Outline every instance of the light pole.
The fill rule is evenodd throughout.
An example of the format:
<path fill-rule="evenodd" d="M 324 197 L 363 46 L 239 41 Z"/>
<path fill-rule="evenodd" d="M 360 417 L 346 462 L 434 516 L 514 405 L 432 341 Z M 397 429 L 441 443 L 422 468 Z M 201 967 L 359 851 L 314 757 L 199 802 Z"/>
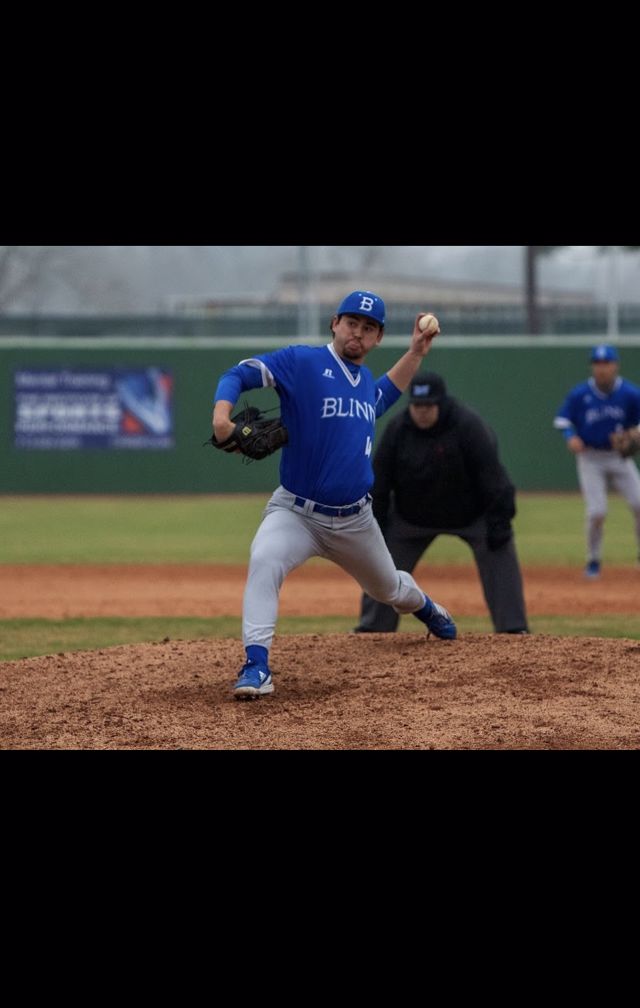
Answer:
<path fill-rule="evenodd" d="M 619 292 L 618 288 L 619 266 L 619 262 L 618 255 L 619 247 L 613 246 L 608 246 L 607 251 L 607 335 L 609 339 L 614 339 L 618 337 L 619 333 Z"/>
<path fill-rule="evenodd" d="M 540 326 L 537 299 L 537 264 L 538 246 L 524 246 L 525 266 L 525 291 L 526 325 L 528 335 L 538 335 Z"/>
<path fill-rule="evenodd" d="M 318 305 L 313 286 L 314 276 L 311 246 L 298 246 L 299 279 L 298 288 L 299 293 L 298 304 L 298 338 L 314 340 L 319 336 L 318 325 Z"/>

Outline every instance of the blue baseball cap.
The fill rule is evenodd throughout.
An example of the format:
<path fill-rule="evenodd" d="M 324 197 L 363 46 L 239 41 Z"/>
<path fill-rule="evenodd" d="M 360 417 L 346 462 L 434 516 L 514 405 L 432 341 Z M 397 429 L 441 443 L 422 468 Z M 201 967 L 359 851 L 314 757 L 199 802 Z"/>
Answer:
<path fill-rule="evenodd" d="M 613 345 L 601 344 L 592 349 L 590 360 L 592 362 L 600 362 L 619 361 L 619 355 L 617 350 Z"/>
<path fill-rule="evenodd" d="M 371 317 L 383 327 L 385 323 L 385 306 L 384 301 L 380 297 L 369 291 L 354 291 L 344 298 L 337 310 L 336 315 L 349 314 L 362 315 Z"/>

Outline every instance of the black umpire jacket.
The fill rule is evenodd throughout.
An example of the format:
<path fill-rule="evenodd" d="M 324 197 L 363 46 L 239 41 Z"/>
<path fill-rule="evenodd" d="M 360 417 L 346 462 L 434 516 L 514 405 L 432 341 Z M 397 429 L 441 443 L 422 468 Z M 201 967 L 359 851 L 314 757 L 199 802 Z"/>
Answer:
<path fill-rule="evenodd" d="M 499 459 L 496 435 L 480 416 L 451 396 L 446 396 L 441 402 L 438 422 L 429 430 L 421 430 L 413 423 L 408 408 L 390 420 L 385 429 L 373 460 L 375 480 L 372 492 L 374 514 L 384 533 L 392 504 L 398 515 L 413 525 L 444 530 L 468 526 L 485 513 L 489 534 L 506 541 L 511 535 L 511 520 L 515 515 L 515 489 Z"/>

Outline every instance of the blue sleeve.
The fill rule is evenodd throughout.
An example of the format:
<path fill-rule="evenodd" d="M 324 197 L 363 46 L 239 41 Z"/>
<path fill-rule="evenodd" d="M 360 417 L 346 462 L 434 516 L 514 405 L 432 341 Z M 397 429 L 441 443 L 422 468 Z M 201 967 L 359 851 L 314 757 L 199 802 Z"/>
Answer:
<path fill-rule="evenodd" d="M 554 418 L 554 427 L 560 431 L 565 441 L 576 435 L 576 430 L 573 419 L 573 411 L 574 389 L 568 395 Z"/>
<path fill-rule="evenodd" d="M 385 373 L 375 384 L 376 390 L 376 416 L 377 418 L 384 414 L 400 397 L 402 393 L 388 377 Z"/>
<path fill-rule="evenodd" d="M 261 372 L 253 367 L 243 364 L 239 364 L 225 372 L 219 380 L 214 399 L 214 404 L 221 400 L 225 400 L 235 404 L 242 391 L 263 387 Z"/>

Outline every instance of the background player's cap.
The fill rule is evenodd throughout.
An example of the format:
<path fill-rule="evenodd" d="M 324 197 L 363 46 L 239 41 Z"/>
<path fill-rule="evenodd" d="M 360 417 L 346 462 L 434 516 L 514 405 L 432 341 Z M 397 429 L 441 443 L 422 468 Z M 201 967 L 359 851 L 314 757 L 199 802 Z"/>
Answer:
<path fill-rule="evenodd" d="M 411 382 L 409 389 L 409 403 L 417 405 L 422 405 L 439 404 L 446 396 L 446 388 L 444 380 L 437 374 L 433 372 L 425 372 L 416 375 Z"/>
<path fill-rule="evenodd" d="M 590 359 L 591 362 L 598 362 L 619 361 L 619 355 L 617 350 L 613 345 L 601 344 L 592 349 Z"/>
<path fill-rule="evenodd" d="M 341 315 L 345 313 L 368 316 L 372 318 L 382 326 L 385 324 L 385 308 L 384 301 L 380 297 L 369 291 L 354 291 L 345 297 L 338 308 L 336 314 Z"/>

